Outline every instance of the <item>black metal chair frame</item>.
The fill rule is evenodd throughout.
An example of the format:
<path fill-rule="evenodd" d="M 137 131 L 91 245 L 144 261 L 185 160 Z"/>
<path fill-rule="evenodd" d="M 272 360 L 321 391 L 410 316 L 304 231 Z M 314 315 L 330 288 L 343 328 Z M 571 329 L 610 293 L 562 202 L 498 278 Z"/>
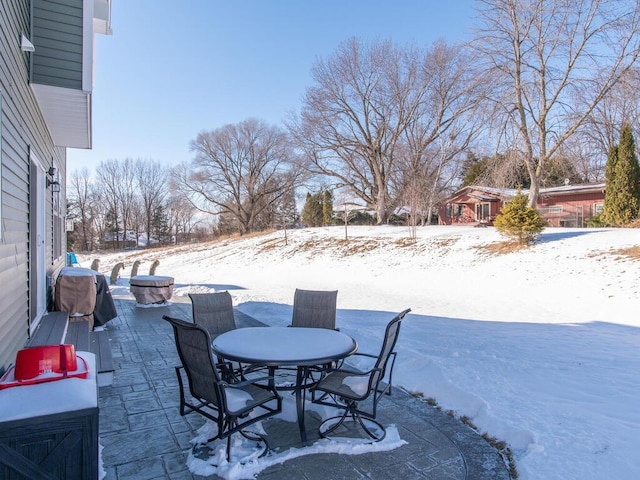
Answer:
<path fill-rule="evenodd" d="M 401 322 L 411 309 L 406 309 L 395 316 L 386 326 L 384 339 L 379 355 L 355 352 L 354 356 L 362 356 L 376 359 L 375 365 L 369 371 L 360 371 L 347 367 L 330 370 L 311 390 L 313 403 L 339 408 L 343 410 L 342 414 L 325 419 L 319 427 L 321 437 L 330 437 L 344 422 L 350 418 L 362 427 L 366 434 L 376 442 L 382 440 L 386 434 L 384 427 L 376 419 L 378 403 L 383 394 L 391 395 L 391 377 L 388 383 L 383 383 L 389 360 L 392 359 L 391 364 L 390 376 L 396 356 L 394 349 L 398 338 Z M 360 377 L 368 380 L 366 391 L 359 395 L 341 382 L 348 377 Z M 376 435 L 372 428 L 366 425 L 365 421 L 371 422 L 382 431 L 382 435 Z M 371 408 L 367 410 L 360 407 L 360 402 L 371 399 Z"/>
<path fill-rule="evenodd" d="M 265 448 L 261 455 L 266 454 L 269 448 L 265 437 L 258 433 L 244 431 L 247 427 L 281 412 L 282 408 L 282 399 L 273 386 L 272 378 L 267 377 L 231 383 L 223 379 L 230 366 L 226 363 L 216 363 L 211 347 L 211 338 L 207 330 L 199 325 L 165 315 L 163 319 L 169 322 L 173 328 L 176 347 L 182 364 L 175 367 L 180 393 L 180 415 L 183 416 L 194 411 L 217 424 L 217 435 L 208 439 L 205 443 L 218 439 L 227 439 L 226 452 L 228 462 L 231 454 L 231 436 L 237 431 L 250 440 L 264 442 Z M 237 410 L 232 410 L 227 400 L 227 392 L 231 389 L 240 389 L 249 394 L 254 400 Z M 182 372 L 187 376 L 189 392 L 198 403 L 192 403 L 187 400 Z M 258 407 L 265 411 L 253 417 L 248 415 Z M 275 406 L 266 405 L 273 401 L 277 402 Z"/>

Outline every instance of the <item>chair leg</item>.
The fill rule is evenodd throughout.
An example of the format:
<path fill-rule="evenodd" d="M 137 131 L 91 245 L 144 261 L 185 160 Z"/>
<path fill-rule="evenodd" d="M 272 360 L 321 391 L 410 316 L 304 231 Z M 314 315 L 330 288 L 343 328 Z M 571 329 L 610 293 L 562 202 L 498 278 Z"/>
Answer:
<path fill-rule="evenodd" d="M 320 424 L 319 428 L 319 432 L 320 436 L 324 438 L 328 438 L 333 432 L 343 424 L 349 414 L 348 410 L 345 409 L 343 414 L 341 416 L 337 416 L 331 417 L 325 420 Z M 339 420 L 333 425 L 326 430 L 323 431 L 322 427 L 326 423 L 337 418 Z"/>
<path fill-rule="evenodd" d="M 392 392 L 392 379 L 393 371 L 397 354 L 397 352 L 393 351 L 390 354 L 391 359 L 391 363 L 389 371 L 389 379 L 388 383 L 389 387 L 387 392 L 387 395 L 391 396 Z"/>
<path fill-rule="evenodd" d="M 369 438 L 370 437 L 374 442 L 378 442 L 384 439 L 386 435 L 386 431 L 382 424 L 372 418 L 365 418 L 353 408 L 347 408 L 343 410 L 343 415 L 331 417 L 322 422 L 319 427 L 319 433 L 322 438 L 330 438 L 333 433 L 350 418 L 353 423 L 359 425 Z M 335 423 L 325 430 L 322 428 L 331 421 L 335 421 Z M 375 428 L 376 428 L 382 432 L 379 434 L 375 433 Z M 371 425 L 367 425 L 367 421 L 375 427 L 371 429 Z"/>
<path fill-rule="evenodd" d="M 249 432 L 244 430 L 240 430 L 239 433 L 243 436 L 248 439 L 264 445 L 264 449 L 258 457 L 261 458 L 267 454 L 270 450 L 267 440 L 266 436 L 256 432 Z"/>
<path fill-rule="evenodd" d="M 384 439 L 386 435 L 386 431 L 384 427 L 380 423 L 375 420 L 371 419 L 366 419 L 367 421 L 372 423 L 378 427 L 382 432 L 382 434 L 378 436 L 365 424 L 365 419 L 358 413 L 354 414 L 354 419 L 356 419 L 363 429 L 374 441 L 374 442 L 378 442 Z"/>
<path fill-rule="evenodd" d="M 180 400 L 179 411 L 181 416 L 185 416 L 185 398 L 183 381 L 182 376 L 180 372 L 182 368 L 183 367 L 177 366 L 176 365 L 175 369 L 178 380 L 180 396 Z"/>
<path fill-rule="evenodd" d="M 264 448 L 258 457 L 259 459 L 269 452 L 269 447 L 265 436 L 259 433 L 255 432 L 251 432 L 243 430 L 237 430 L 242 436 L 249 440 L 254 441 L 258 443 L 263 443 Z M 226 449 L 226 457 L 228 462 L 232 461 L 231 460 L 231 441 L 233 433 L 227 436 Z M 236 429 L 237 425 L 237 421 L 229 421 L 226 425 L 225 431 Z"/>

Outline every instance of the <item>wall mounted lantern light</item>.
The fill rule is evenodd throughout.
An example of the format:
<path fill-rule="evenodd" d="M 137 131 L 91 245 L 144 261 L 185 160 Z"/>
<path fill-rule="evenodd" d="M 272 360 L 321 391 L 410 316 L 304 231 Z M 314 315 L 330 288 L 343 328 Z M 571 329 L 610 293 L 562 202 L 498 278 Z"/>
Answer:
<path fill-rule="evenodd" d="M 52 177 L 46 179 L 46 184 L 47 188 L 52 187 L 52 192 L 55 193 L 59 193 L 60 191 L 60 182 L 56 179 L 57 169 L 52 166 L 48 169 L 47 173 L 49 177 Z"/>

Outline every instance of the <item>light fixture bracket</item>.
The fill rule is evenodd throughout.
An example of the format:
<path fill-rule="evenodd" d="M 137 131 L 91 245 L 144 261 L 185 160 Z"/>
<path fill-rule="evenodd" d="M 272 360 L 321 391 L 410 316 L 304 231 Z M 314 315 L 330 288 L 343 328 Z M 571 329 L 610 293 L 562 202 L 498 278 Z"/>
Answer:
<path fill-rule="evenodd" d="M 24 33 L 21 33 L 20 47 L 23 52 L 33 52 L 35 51 L 35 47 L 33 44 L 27 37 Z"/>

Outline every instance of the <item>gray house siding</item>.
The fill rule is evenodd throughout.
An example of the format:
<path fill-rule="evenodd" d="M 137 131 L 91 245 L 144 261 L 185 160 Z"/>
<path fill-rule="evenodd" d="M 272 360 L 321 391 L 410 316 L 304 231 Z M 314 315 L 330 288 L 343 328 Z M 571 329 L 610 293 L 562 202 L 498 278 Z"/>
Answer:
<path fill-rule="evenodd" d="M 30 34 L 30 0 L 13 0 L 2 4 L 0 11 L 0 65 L 1 122 L 0 129 L 1 133 L 0 248 L 0 340 L 0 373 L 15 359 L 15 354 L 25 343 L 34 314 L 30 301 L 30 282 L 34 281 L 35 266 L 30 265 L 30 252 L 33 220 L 30 216 L 31 195 L 30 190 L 31 177 L 30 172 L 31 154 L 38 158 L 44 171 L 52 165 L 58 168 L 61 179 L 65 176 L 66 153 L 65 149 L 54 146 L 33 92 L 29 85 L 29 54 L 20 50 L 20 33 Z M 64 256 L 53 259 L 53 247 L 52 194 L 48 188 L 44 193 L 44 263 L 47 275 L 52 276 L 63 266 Z M 63 191 L 59 194 L 61 199 L 65 199 L 64 184 Z"/>
<path fill-rule="evenodd" d="M 66 88 L 82 89 L 83 33 L 83 7 L 82 0 L 33 0 L 32 43 L 38 46 L 32 56 L 32 67 L 31 78 L 34 83 L 49 85 Z"/>

